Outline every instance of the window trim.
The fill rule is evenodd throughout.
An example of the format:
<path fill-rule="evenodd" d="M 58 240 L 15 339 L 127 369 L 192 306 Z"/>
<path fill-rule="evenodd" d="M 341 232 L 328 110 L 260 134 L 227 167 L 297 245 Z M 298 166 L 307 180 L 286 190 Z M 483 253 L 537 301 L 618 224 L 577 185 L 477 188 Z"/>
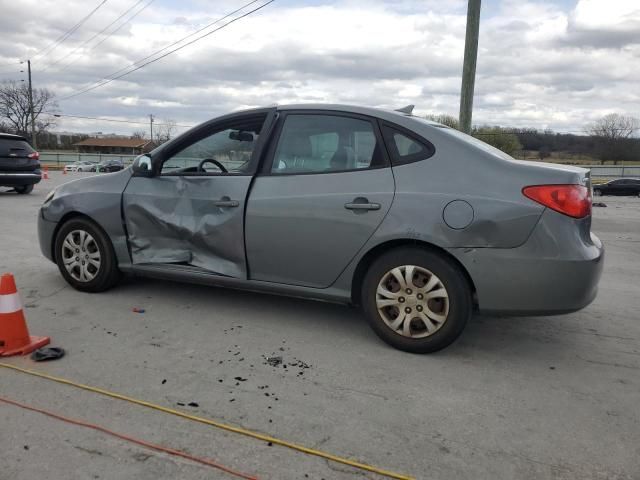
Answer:
<path fill-rule="evenodd" d="M 385 168 L 389 168 L 391 164 L 387 150 L 385 145 L 377 118 L 350 112 L 345 112 L 334 110 L 315 110 L 302 109 L 298 110 L 293 110 L 279 111 L 280 114 L 276 125 L 271 134 L 271 138 L 262 163 L 256 175 L 263 176 L 270 176 L 279 177 L 301 175 L 320 175 L 373 170 Z M 325 171 L 299 172 L 283 172 L 279 173 L 271 171 L 275 156 L 276 151 L 286 119 L 293 115 L 313 115 L 342 117 L 365 121 L 371 124 L 377 142 L 380 146 L 380 150 L 382 157 L 382 164 L 372 167 Z"/>
<path fill-rule="evenodd" d="M 398 166 L 426 160 L 434 156 L 436 152 L 435 147 L 431 142 L 412 131 L 399 125 L 381 119 L 381 131 L 393 166 Z M 417 143 L 423 146 L 426 150 L 426 157 L 423 153 L 418 153 L 402 157 L 399 153 L 395 141 L 393 137 L 393 133 L 398 133 L 407 137 Z"/>
<path fill-rule="evenodd" d="M 239 112 L 208 121 L 196 127 L 163 146 L 160 151 L 152 155 L 152 160 L 154 167 L 154 176 L 161 177 L 209 177 L 232 176 L 254 176 L 259 169 L 259 161 L 266 143 L 271 132 L 275 117 L 275 108 L 246 112 Z M 246 172 L 200 172 L 162 173 L 162 165 L 182 150 L 207 137 L 225 129 L 254 118 L 264 117 L 263 124 L 251 155 L 250 166 Z"/>

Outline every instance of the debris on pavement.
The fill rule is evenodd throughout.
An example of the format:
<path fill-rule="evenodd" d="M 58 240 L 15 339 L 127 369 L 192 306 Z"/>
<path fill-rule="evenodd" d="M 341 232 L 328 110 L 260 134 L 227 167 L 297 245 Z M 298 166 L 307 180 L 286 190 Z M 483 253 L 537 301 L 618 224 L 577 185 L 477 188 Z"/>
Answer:
<path fill-rule="evenodd" d="M 47 361 L 59 359 L 63 357 L 66 353 L 64 349 L 57 347 L 44 347 L 34 351 L 31 355 L 31 359 L 37 362 Z"/>
<path fill-rule="evenodd" d="M 607 205 L 605 203 L 601 202 L 593 202 L 592 205 L 594 207 L 607 207 Z"/>
<path fill-rule="evenodd" d="M 266 363 L 272 366 L 276 367 L 282 364 L 283 360 L 282 356 L 273 356 L 275 357 L 270 357 L 266 358 Z"/>
<path fill-rule="evenodd" d="M 145 313 L 145 309 L 144 308 L 134 307 L 132 308 L 132 312 L 136 313 L 140 313 L 141 314 Z"/>

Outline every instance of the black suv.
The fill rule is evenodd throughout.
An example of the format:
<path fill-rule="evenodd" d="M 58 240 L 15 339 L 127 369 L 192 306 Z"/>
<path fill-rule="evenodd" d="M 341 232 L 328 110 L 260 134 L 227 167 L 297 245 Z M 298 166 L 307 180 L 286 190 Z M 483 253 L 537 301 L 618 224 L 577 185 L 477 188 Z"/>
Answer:
<path fill-rule="evenodd" d="M 33 185 L 41 181 L 41 173 L 39 159 L 39 153 L 32 148 L 26 138 L 16 135 L 0 133 L 0 186 L 12 187 L 18 194 L 29 194 L 33 189 Z"/>
<path fill-rule="evenodd" d="M 96 172 L 114 172 L 122 170 L 124 166 L 123 162 L 119 160 L 114 159 L 112 160 L 107 160 L 100 163 L 96 166 Z"/>
<path fill-rule="evenodd" d="M 595 196 L 606 195 L 629 195 L 640 196 L 640 179 L 636 178 L 626 178 L 624 179 L 618 179 L 602 184 L 593 185 L 593 193 Z"/>

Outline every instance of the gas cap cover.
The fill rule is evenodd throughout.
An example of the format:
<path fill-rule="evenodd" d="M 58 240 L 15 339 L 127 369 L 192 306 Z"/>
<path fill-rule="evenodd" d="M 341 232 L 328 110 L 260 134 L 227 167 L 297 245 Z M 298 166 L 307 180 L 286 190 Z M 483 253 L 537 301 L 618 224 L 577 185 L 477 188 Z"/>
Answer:
<path fill-rule="evenodd" d="M 471 205 L 467 202 L 463 200 L 453 200 L 446 205 L 443 211 L 443 220 L 450 228 L 459 230 L 460 229 L 464 229 L 472 223 L 474 216 L 474 211 Z"/>

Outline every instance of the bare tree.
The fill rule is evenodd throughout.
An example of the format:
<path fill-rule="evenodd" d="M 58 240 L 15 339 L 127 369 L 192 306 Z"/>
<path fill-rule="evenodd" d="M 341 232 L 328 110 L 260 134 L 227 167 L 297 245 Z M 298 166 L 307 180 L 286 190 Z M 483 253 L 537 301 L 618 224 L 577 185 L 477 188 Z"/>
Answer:
<path fill-rule="evenodd" d="M 29 101 L 29 92 L 28 87 L 25 83 L 13 81 L 0 82 L 0 122 L 6 125 L 10 130 L 23 135 L 27 135 L 30 130 L 31 116 Z M 33 89 L 33 106 L 36 128 L 36 133 L 43 132 L 55 124 L 55 117 L 43 113 L 46 111 L 55 111 L 57 108 L 53 93 L 46 89 Z"/>
<path fill-rule="evenodd" d="M 177 128 L 176 121 L 169 119 L 156 123 L 156 129 L 154 137 L 155 142 L 159 145 L 164 143 L 168 141 L 175 136 Z"/>
<path fill-rule="evenodd" d="M 640 129 L 640 120 L 630 116 L 619 115 L 614 113 L 605 116 L 586 127 L 586 132 L 597 139 L 597 154 L 602 163 L 607 160 L 613 160 L 616 165 L 620 159 L 625 157 L 625 151 L 628 146 L 629 141 L 636 131 Z"/>
<path fill-rule="evenodd" d="M 132 133 L 131 136 L 132 139 L 139 139 L 141 140 L 146 138 L 146 132 L 143 130 L 137 130 Z"/>

